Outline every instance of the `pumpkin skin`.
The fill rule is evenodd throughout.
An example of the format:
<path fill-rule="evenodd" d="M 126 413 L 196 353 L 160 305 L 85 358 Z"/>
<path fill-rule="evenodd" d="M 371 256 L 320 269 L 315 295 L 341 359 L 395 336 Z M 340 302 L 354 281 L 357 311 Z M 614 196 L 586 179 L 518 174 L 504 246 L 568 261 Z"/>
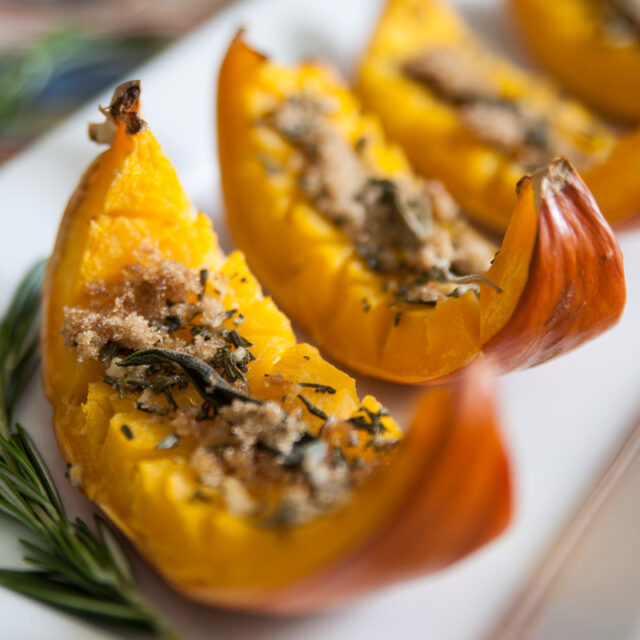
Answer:
<path fill-rule="evenodd" d="M 357 84 L 357 93 L 365 107 L 378 115 L 389 137 L 401 145 L 418 172 L 442 181 L 470 216 L 484 227 L 502 233 L 507 227 L 515 202 L 514 187 L 526 170 L 517 158 L 474 135 L 465 125 L 455 108 L 438 97 L 426 86 L 407 77 L 400 67 L 401 63 L 418 54 L 443 47 L 470 53 L 505 96 L 529 99 L 557 127 L 563 129 L 588 161 L 580 172 L 608 221 L 613 225 L 637 226 L 640 221 L 640 130 L 620 137 L 615 130 L 577 103 L 561 98 L 555 87 L 492 53 L 476 38 L 456 11 L 442 0 L 389 0 L 361 64 Z M 528 22 L 546 55 L 565 65 L 574 80 L 587 77 L 589 65 L 582 52 L 574 57 L 557 55 L 557 49 L 565 45 L 564 32 L 571 29 L 571 20 L 537 19 Z M 566 2 L 534 2 L 541 10 L 555 15 Z M 602 85 L 594 83 L 599 96 L 607 94 Z M 554 29 L 563 32 L 562 36 L 550 33 Z"/>
<path fill-rule="evenodd" d="M 516 18 L 529 46 L 539 62 L 568 89 L 587 103 L 609 117 L 630 122 L 638 122 L 640 118 L 640 41 L 628 39 L 623 42 L 614 41 L 604 35 L 597 11 L 593 4 L 582 0 L 563 0 L 550 3 L 542 0 L 510 0 Z"/>
<path fill-rule="evenodd" d="M 349 417 L 359 405 L 354 380 L 323 360 L 315 348 L 296 342 L 288 320 L 263 293 L 239 252 L 223 256 L 208 218 L 194 211 L 161 147 L 138 114 L 139 82 L 120 86 L 108 111 L 107 131 L 94 129 L 94 137 L 110 145 L 87 169 L 64 214 L 46 276 L 43 298 L 42 352 L 44 389 L 53 407 L 53 425 L 59 447 L 71 470 L 71 475 L 147 559 L 176 589 L 201 602 L 227 607 L 284 614 L 319 610 L 399 579 L 447 566 L 497 536 L 509 522 L 511 498 L 508 468 L 497 430 L 490 372 L 475 370 L 460 384 L 432 391 L 422 400 L 409 434 L 388 456 L 388 460 L 352 494 L 350 502 L 306 524 L 283 529 L 263 528 L 229 512 L 219 503 L 191 499 L 202 486 L 186 462 L 197 444 L 194 437 L 183 437 L 176 448 L 158 451 L 156 444 L 171 431 L 169 417 L 136 412 L 135 398 L 120 393 L 104 382 L 105 366 L 96 360 L 78 362 L 75 352 L 65 346 L 61 332 L 65 310 L 81 301 L 87 283 L 102 279 L 108 292 L 125 267 L 137 262 L 138 248 L 151 245 L 162 256 L 194 268 L 206 267 L 228 285 L 225 293 L 207 290 L 205 295 L 220 295 L 226 308 L 237 308 L 247 317 L 241 328 L 256 357 L 246 372 L 252 396 L 272 399 L 264 374 L 281 374 L 285 380 L 312 380 L 335 387 L 337 393 L 313 396 L 313 403 L 330 415 Z M 180 402 L 196 401 L 192 386 L 181 391 Z M 369 396 L 361 402 L 374 412 L 381 406 Z M 398 426 L 388 417 L 386 428 L 401 437 Z"/>
<path fill-rule="evenodd" d="M 311 63 L 293 69 L 277 66 L 249 47 L 239 34 L 232 43 L 220 71 L 218 97 L 218 141 L 223 190 L 230 229 L 239 247 L 244 251 L 252 269 L 291 317 L 296 319 L 325 353 L 364 374 L 402 383 L 423 383 L 454 374 L 483 353 L 493 353 L 503 371 L 534 365 L 584 342 L 615 322 L 624 308 L 625 290 L 622 259 L 617 242 L 589 192 L 570 165 L 560 159 L 521 184 L 512 220 L 496 258 L 485 276 L 502 289 L 501 293 L 481 283 L 479 299 L 472 292 L 440 302 L 434 307 L 390 306 L 391 296 L 383 290 L 384 277 L 365 266 L 344 233 L 315 211 L 301 192 L 294 175 L 286 170 L 272 178 L 258 158 L 268 154 L 280 160 L 290 147 L 281 137 L 264 135 L 252 127 L 264 104 L 273 104 L 293 88 L 304 87 L 340 105 L 335 115 L 336 127 L 354 141 L 364 130 L 382 172 L 410 171 L 402 151 L 386 143 L 376 119 L 362 114 L 353 96 L 330 71 Z M 527 297 L 540 301 L 534 308 L 526 305 Z M 397 308 L 403 310 L 400 322 L 395 322 Z M 363 309 L 362 299 L 369 300 L 369 310 Z M 557 284 L 547 289 L 545 281 Z"/>

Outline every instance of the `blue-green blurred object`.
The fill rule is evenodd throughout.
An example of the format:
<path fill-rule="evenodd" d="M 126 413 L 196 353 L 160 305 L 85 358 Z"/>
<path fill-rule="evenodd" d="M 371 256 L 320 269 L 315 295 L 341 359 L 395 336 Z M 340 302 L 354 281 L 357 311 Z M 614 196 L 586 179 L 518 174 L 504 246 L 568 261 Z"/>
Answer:
<path fill-rule="evenodd" d="M 36 41 L 19 50 L 10 52 L 0 57 L 0 141 L 30 139 L 38 135 L 61 116 L 105 87 L 112 84 L 166 45 L 168 39 L 150 36 L 130 37 L 105 37 L 85 35 L 69 31 L 60 31 Z"/>

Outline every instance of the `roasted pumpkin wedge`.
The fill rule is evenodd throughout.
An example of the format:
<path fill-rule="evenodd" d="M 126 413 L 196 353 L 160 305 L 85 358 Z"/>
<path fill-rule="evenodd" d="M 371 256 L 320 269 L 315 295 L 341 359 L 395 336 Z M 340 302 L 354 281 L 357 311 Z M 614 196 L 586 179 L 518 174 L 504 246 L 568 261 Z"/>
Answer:
<path fill-rule="evenodd" d="M 117 88 L 103 124 L 90 128 L 91 137 L 110 146 L 86 171 L 65 212 L 46 276 L 42 342 L 44 387 L 53 408 L 54 431 L 74 483 L 99 505 L 145 556 L 176 588 L 199 601 L 229 607 L 284 613 L 322 609 L 393 581 L 444 567 L 496 536 L 510 520 L 510 491 L 507 464 L 497 432 L 490 378 L 482 370 L 473 371 L 460 384 L 431 391 L 423 398 L 407 437 L 373 397 L 357 398 L 354 380 L 323 360 L 314 347 L 296 343 L 288 320 L 262 292 L 239 251 L 225 257 L 206 217 L 193 211 L 173 169 L 139 113 L 139 82 L 129 82 Z"/>
<path fill-rule="evenodd" d="M 441 183 L 416 179 L 401 151 L 385 142 L 376 119 L 363 114 L 351 92 L 327 69 L 312 62 L 293 69 L 277 65 L 252 49 L 238 35 L 231 46 L 220 70 L 218 101 L 218 144 L 226 211 L 233 235 L 255 273 L 289 314 L 300 323 L 322 350 L 361 373 L 399 382 L 424 383 L 457 372 L 482 353 L 492 353 L 504 371 L 540 363 L 593 337 L 616 321 L 624 307 L 625 289 L 621 255 L 613 234 L 581 180 L 566 160 L 557 160 L 520 183 L 514 215 L 497 257 L 491 262 L 497 248 L 470 227 Z"/>
<path fill-rule="evenodd" d="M 515 202 L 514 187 L 521 176 L 545 164 L 556 155 L 566 156 L 578 168 L 610 224 L 639 224 L 640 217 L 640 131 L 621 137 L 610 127 L 576 103 L 563 99 L 549 83 L 524 71 L 489 51 L 471 32 L 456 11 L 442 0 L 389 0 L 361 66 L 356 90 L 365 107 L 378 115 L 389 136 L 403 147 L 415 168 L 424 175 L 442 180 L 467 213 L 483 226 L 499 232 L 506 230 Z M 561 45 L 559 39 L 545 40 L 547 51 Z M 554 13 L 560 3 L 546 2 L 546 9 Z M 585 67 L 582 60 L 573 76 L 578 77 Z M 568 28 L 555 23 L 557 29 Z"/>
<path fill-rule="evenodd" d="M 556 0 L 549 2 L 542 0 L 510 0 L 527 41 L 538 60 L 565 86 L 586 102 L 612 118 L 632 122 L 640 122 L 640 6 L 636 0 Z"/>

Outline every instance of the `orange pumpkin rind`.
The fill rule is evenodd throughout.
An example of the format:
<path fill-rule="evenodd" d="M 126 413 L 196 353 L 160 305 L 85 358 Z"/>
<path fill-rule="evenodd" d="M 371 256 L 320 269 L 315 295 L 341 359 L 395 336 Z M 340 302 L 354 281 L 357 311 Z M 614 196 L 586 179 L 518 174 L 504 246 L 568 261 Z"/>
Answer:
<path fill-rule="evenodd" d="M 457 109 L 424 84 L 409 78 L 403 70 L 403 62 L 431 51 L 447 50 L 463 55 L 478 65 L 477 75 L 488 76 L 503 98 L 523 101 L 554 130 L 569 140 L 572 149 L 562 153 L 577 166 L 610 224 L 627 230 L 640 223 L 640 131 L 623 135 L 575 101 L 563 98 L 556 87 L 543 78 L 536 77 L 494 53 L 472 33 L 456 10 L 444 0 L 389 0 L 361 63 L 357 83 L 357 93 L 365 107 L 378 115 L 390 139 L 401 145 L 417 171 L 425 176 L 441 180 L 473 219 L 486 228 L 502 233 L 507 227 L 515 201 L 514 188 L 521 175 L 528 172 L 524 164 L 507 150 L 484 139 L 469 128 Z M 523 19 L 528 30 L 535 33 L 546 58 L 553 57 L 577 83 L 589 77 L 591 66 L 583 55 L 559 56 L 555 52 L 567 44 L 567 40 L 558 34 L 550 35 L 545 31 L 570 31 L 579 27 L 569 20 Z M 545 2 L 541 0 L 513 0 L 518 6 L 535 5 L 543 12 L 555 15 L 566 2 Z M 601 85 L 593 83 L 594 91 L 600 96 L 611 96 Z M 625 82 L 624 99 L 634 91 Z"/>
<path fill-rule="evenodd" d="M 263 141 L 253 134 L 254 104 L 272 103 L 283 95 L 285 82 L 299 87 L 310 74 L 309 85 L 344 103 L 349 114 L 358 112 L 358 105 L 335 77 L 318 65 L 303 65 L 297 71 L 277 66 L 250 48 L 239 34 L 231 44 L 221 68 L 218 95 L 218 141 L 223 190 L 230 229 L 256 274 L 292 318 L 297 321 L 326 353 L 363 374 L 403 383 L 426 383 L 456 373 L 486 351 L 497 354 L 503 372 L 532 365 L 565 352 L 615 324 L 626 302 L 622 257 L 615 238 L 595 202 L 569 162 L 559 159 L 521 183 L 511 222 L 493 264 L 484 276 L 502 291 L 481 283 L 479 299 L 469 292 L 457 299 L 440 300 L 434 308 L 392 307 L 389 295 L 383 293 L 385 279 L 366 268 L 343 233 L 324 219 L 299 193 L 294 179 L 286 173 L 272 180 L 257 160 Z M 387 144 L 368 114 L 363 121 L 373 132 L 378 155 L 389 153 L 387 162 L 409 167 L 399 151 Z M 370 300 L 370 309 L 362 310 L 362 299 Z M 402 310 L 402 319 L 396 323 L 398 308 Z M 546 287 L 553 282 L 553 295 Z"/>
<path fill-rule="evenodd" d="M 66 310 L 85 298 L 87 283 L 99 282 L 103 293 L 122 277 L 123 269 L 137 262 L 140 250 L 152 250 L 192 269 L 205 267 L 227 291 L 208 289 L 202 295 L 222 296 L 225 305 L 244 311 L 243 335 L 252 342 L 255 358 L 246 373 L 252 395 L 262 398 L 273 397 L 264 374 L 279 374 L 285 380 L 310 380 L 332 385 L 335 394 L 316 394 L 312 400 L 328 414 L 347 418 L 358 405 L 353 379 L 322 360 L 315 348 L 296 342 L 287 319 L 262 292 L 238 251 L 227 257 L 220 250 L 208 219 L 194 212 L 172 168 L 149 129 L 139 125 L 139 83 L 129 83 L 128 96 L 135 94 L 121 114 L 107 112 L 109 148 L 92 163 L 68 204 L 48 268 L 44 290 L 42 344 L 44 389 L 52 406 L 55 436 L 75 482 L 113 521 L 143 555 L 177 590 L 192 598 L 211 605 L 284 614 L 323 609 L 399 579 L 435 570 L 459 559 L 498 535 L 508 523 L 511 500 L 509 476 L 495 416 L 491 374 L 476 368 L 457 385 L 430 391 L 420 406 L 409 434 L 388 455 L 388 461 L 352 493 L 349 502 L 305 524 L 284 529 L 261 527 L 222 508 L 211 487 L 204 487 L 187 463 L 198 439 L 184 437 L 169 450 L 156 446 L 171 430 L 170 416 L 139 412 L 133 395 L 120 393 L 104 381 L 105 365 L 95 360 L 78 361 L 74 349 L 65 346 L 61 332 Z M 181 402 L 193 402 L 194 390 L 188 387 L 177 396 Z M 401 436 L 392 418 L 384 418 L 385 428 Z M 368 396 L 362 403 L 374 412 L 381 406 Z M 207 500 L 199 499 L 198 489 L 206 491 Z"/>
<path fill-rule="evenodd" d="M 511 0 L 511 5 L 522 32 L 537 60 L 567 88 L 586 102 L 609 117 L 633 123 L 640 121 L 640 40 L 637 27 L 630 26 L 627 33 L 620 33 L 620 29 L 608 33 L 603 10 L 611 7 L 614 3 L 603 2 L 599 3 L 582 0 L 564 0 L 552 2 L 541 0 Z"/>

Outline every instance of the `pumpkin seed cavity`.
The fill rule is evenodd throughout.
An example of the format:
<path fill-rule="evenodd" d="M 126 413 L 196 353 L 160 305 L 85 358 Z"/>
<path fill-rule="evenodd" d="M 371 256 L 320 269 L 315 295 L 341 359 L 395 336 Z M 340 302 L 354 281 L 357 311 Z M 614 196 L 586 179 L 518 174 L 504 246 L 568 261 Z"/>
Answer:
<path fill-rule="evenodd" d="M 252 344 L 241 335 L 241 316 L 236 309 L 225 309 L 219 299 L 208 293 L 227 289 L 225 279 L 206 270 L 197 271 L 148 251 L 141 254 L 139 263 L 124 268 L 122 277 L 114 282 L 89 282 L 78 306 L 66 308 L 62 333 L 67 347 L 76 349 L 78 361 L 95 360 L 105 364 L 104 382 L 117 390 L 121 398 L 134 398 L 136 409 L 167 425 L 167 434 L 154 445 L 157 451 L 188 450 L 187 461 L 200 483 L 190 504 L 223 504 L 231 514 L 249 519 L 260 527 L 294 526 L 308 522 L 348 501 L 352 491 L 379 465 L 399 441 L 384 428 L 371 429 L 361 408 L 351 420 L 337 419 L 321 410 L 309 397 L 336 394 L 334 387 L 308 381 L 292 382 L 277 374 L 265 377 L 274 397 L 292 400 L 289 410 L 273 400 L 262 401 L 251 397 L 246 375 L 250 362 L 255 359 L 251 351 Z M 374 455 L 362 456 L 359 432 L 368 437 L 364 450 L 373 449 Z M 195 389 L 203 400 L 199 405 L 188 399 L 185 391 Z M 121 425 L 122 436 L 131 441 L 135 435 L 128 425 Z"/>
<path fill-rule="evenodd" d="M 388 175 L 374 168 L 370 160 L 369 140 L 362 136 L 352 142 L 343 134 L 332 120 L 333 106 L 330 101 L 308 93 L 301 92 L 289 96 L 257 122 L 257 126 L 266 126 L 276 130 L 296 151 L 291 164 L 297 170 L 301 189 L 317 211 L 344 232 L 367 267 L 386 276 L 384 289 L 392 294 L 393 303 L 435 304 L 439 298 L 461 294 L 470 290 L 478 293 L 480 278 L 472 279 L 489 268 L 495 247 L 465 222 L 457 205 L 439 182 L 418 179 L 406 173 Z M 366 312 L 372 308 L 366 297 L 362 302 L 362 309 Z M 456 283 L 456 277 L 462 275 L 470 277 L 464 284 Z"/>

